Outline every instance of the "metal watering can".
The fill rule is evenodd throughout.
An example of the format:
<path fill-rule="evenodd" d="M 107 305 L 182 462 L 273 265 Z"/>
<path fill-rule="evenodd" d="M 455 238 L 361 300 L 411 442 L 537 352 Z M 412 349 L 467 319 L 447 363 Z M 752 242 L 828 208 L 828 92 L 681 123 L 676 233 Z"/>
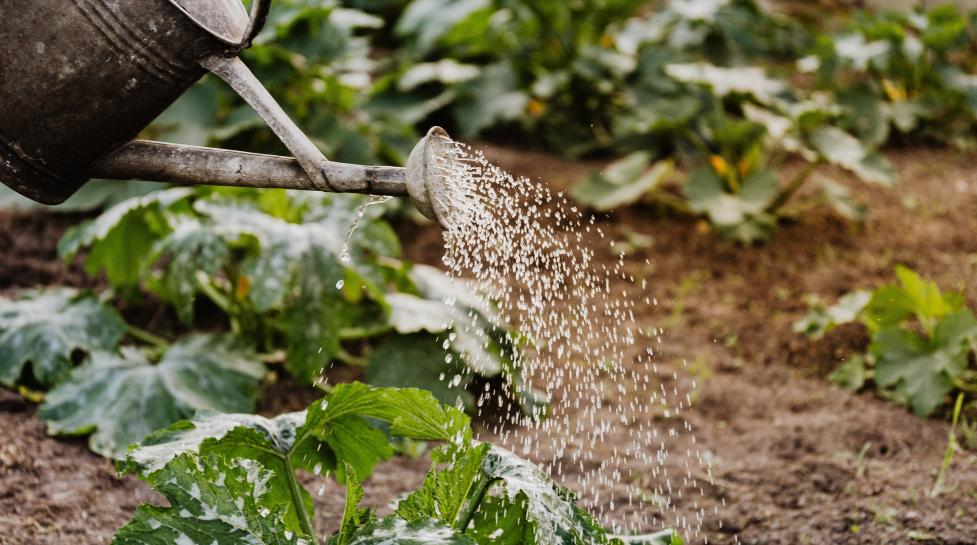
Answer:
<path fill-rule="evenodd" d="M 253 0 L 250 15 L 239 0 L 0 0 L 0 181 L 25 196 L 47 205 L 63 202 L 91 178 L 134 179 L 179 183 L 280 188 L 409 196 L 421 212 L 443 225 L 449 211 L 448 182 L 437 162 L 450 154 L 451 142 L 444 130 L 434 126 L 412 151 L 406 168 L 355 165 L 329 161 L 291 120 L 237 55 L 251 43 L 264 24 L 272 0 Z M 132 139 L 208 71 L 226 81 L 264 120 L 295 158 L 146 141 Z"/>

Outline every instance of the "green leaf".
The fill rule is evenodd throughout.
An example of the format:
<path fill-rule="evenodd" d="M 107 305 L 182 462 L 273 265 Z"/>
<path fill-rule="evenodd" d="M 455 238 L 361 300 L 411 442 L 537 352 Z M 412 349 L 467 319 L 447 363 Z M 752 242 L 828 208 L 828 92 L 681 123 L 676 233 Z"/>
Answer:
<path fill-rule="evenodd" d="M 444 349 L 450 349 L 461 357 L 464 362 L 472 371 L 489 378 L 500 375 L 511 362 L 503 352 L 495 346 L 495 338 L 507 335 L 497 324 L 503 323 L 500 316 L 487 301 L 479 299 L 474 285 L 451 277 L 432 267 L 418 265 L 413 267 L 409 275 L 422 297 L 401 293 L 388 294 L 386 301 L 391 310 L 389 321 L 394 330 L 404 335 L 422 332 L 438 334 L 444 333 L 447 344 Z M 443 360 L 448 353 L 444 351 L 438 359 Z"/>
<path fill-rule="evenodd" d="M 371 352 L 366 372 L 366 381 L 373 385 L 387 387 L 407 387 L 422 388 L 431 392 L 440 402 L 452 405 L 471 406 L 473 401 L 471 394 L 465 390 L 470 379 L 460 358 L 452 351 L 443 349 L 437 337 L 427 334 L 389 335 Z M 446 358 L 452 359 L 446 363 Z"/>
<path fill-rule="evenodd" d="M 224 452 L 268 463 L 273 459 L 293 458 L 297 466 L 313 470 L 321 463 L 317 472 L 339 470 L 346 461 L 356 470 L 358 480 L 368 475 L 376 461 L 390 456 L 389 446 L 377 447 L 374 453 L 358 453 L 354 444 L 349 451 L 343 449 L 358 438 L 349 434 L 362 433 L 361 441 L 373 444 L 379 430 L 367 431 L 369 418 L 389 423 L 392 435 L 428 440 L 448 440 L 466 432 L 469 418 L 458 410 L 440 405 L 429 392 L 411 389 L 372 388 L 359 383 L 339 384 L 331 393 L 305 411 L 285 414 L 272 419 L 242 414 L 202 414 L 187 422 L 181 422 L 147 437 L 140 447 L 128 454 L 125 467 L 130 471 L 151 472 L 164 466 L 168 461 L 185 452 Z M 334 446 L 342 450 L 339 456 L 333 450 Z"/>
<path fill-rule="evenodd" d="M 479 545 L 522 545 L 534 543 L 535 524 L 527 516 L 527 509 L 528 499 L 524 493 L 518 493 L 514 501 L 507 497 L 500 497 L 490 496 L 485 498 L 478 508 L 473 519 L 472 527 L 467 533 L 473 537 Z"/>
<path fill-rule="evenodd" d="M 264 366 L 255 359 L 253 354 L 231 338 L 195 334 L 172 345 L 154 365 L 140 351 L 130 347 L 123 347 L 120 353 L 93 352 L 83 366 L 76 369 L 58 386 L 49 392 L 38 413 L 47 423 L 49 432 L 55 434 L 81 435 L 92 433 L 88 443 L 93 451 L 107 457 L 118 458 L 125 454 L 128 446 L 141 440 L 149 433 L 202 410 L 231 412 L 250 411 L 253 407 L 264 373 Z"/>
<path fill-rule="evenodd" d="M 397 83 L 398 90 L 402 92 L 410 91 L 419 86 L 433 82 L 449 85 L 464 82 L 479 76 L 482 70 L 476 65 L 460 63 L 452 59 L 444 59 L 436 62 L 420 63 L 412 66 L 401 75 Z"/>
<path fill-rule="evenodd" d="M 90 247 L 85 262 L 85 268 L 88 273 L 94 275 L 104 271 L 109 282 L 115 287 L 132 288 L 138 286 L 146 265 L 146 258 L 151 252 L 154 240 L 159 232 L 168 230 L 161 215 L 163 210 L 193 195 L 190 188 L 173 188 L 124 201 L 112 207 L 94 220 L 75 227 L 66 232 L 58 245 L 59 254 L 66 259 L 73 257 L 84 247 Z"/>
<path fill-rule="evenodd" d="M 889 104 L 882 99 L 874 88 L 866 86 L 840 92 L 837 98 L 839 104 L 845 108 L 845 120 L 846 124 L 867 148 L 875 149 L 885 144 L 891 135 L 890 125 L 891 115 Z"/>
<path fill-rule="evenodd" d="M 897 326 L 914 315 L 928 332 L 931 329 L 935 320 L 964 309 L 963 297 L 955 293 L 943 293 L 935 282 L 926 279 L 906 267 L 899 265 L 895 270 L 900 282 L 900 286 L 884 286 L 876 290 L 866 309 L 866 323 L 869 328 L 876 331 Z"/>
<path fill-rule="evenodd" d="M 197 202 L 194 209 L 208 220 L 204 227 L 215 232 L 230 247 L 245 250 L 245 256 L 240 263 L 241 277 L 248 287 L 246 296 L 255 311 L 279 313 L 274 323 L 286 336 L 288 353 L 287 368 L 302 383 L 311 383 L 339 348 L 342 331 L 350 326 L 361 326 L 370 314 L 381 314 L 386 289 L 383 285 L 386 269 L 376 261 L 377 255 L 387 255 L 399 251 L 393 236 L 393 245 L 383 236 L 385 232 L 375 213 L 365 214 L 359 229 L 350 241 L 350 263 L 341 262 L 345 233 L 363 199 L 339 195 L 321 199 L 301 224 L 291 223 L 265 214 L 248 203 L 217 199 Z M 376 306 L 370 306 L 362 299 L 362 292 L 367 293 Z"/>
<path fill-rule="evenodd" d="M 899 286 L 881 286 L 875 290 L 870 301 L 865 310 L 865 323 L 870 331 L 876 332 L 898 326 L 913 315 L 915 308 L 912 298 Z"/>
<path fill-rule="evenodd" d="M 946 397 L 955 388 L 954 379 L 960 377 L 967 369 L 971 342 L 977 338 L 977 319 L 967 310 L 944 316 L 935 326 L 932 337 L 928 339 L 906 330 L 898 329 L 888 329 L 878 332 L 869 348 L 876 359 L 875 379 L 879 386 L 892 391 L 898 399 L 904 401 L 920 416 L 928 416 L 946 401 Z"/>
<path fill-rule="evenodd" d="M 147 282 L 149 289 L 173 306 L 181 320 L 188 324 L 192 322 L 194 298 L 200 289 L 200 282 L 197 277 L 198 271 L 210 275 L 215 275 L 221 270 L 230 254 L 230 248 L 214 229 L 209 229 L 196 218 L 182 217 L 175 220 L 172 226 L 172 232 L 156 242 L 148 259 L 152 263 L 163 262 L 162 271 Z"/>
<path fill-rule="evenodd" d="M 434 465 L 427 475 L 421 488 L 397 503 L 396 515 L 412 523 L 432 519 L 470 534 L 479 544 L 593 545 L 602 543 L 645 542 L 649 536 L 610 537 L 588 514 L 576 506 L 574 497 L 568 490 L 558 485 L 538 467 L 501 448 L 487 444 L 462 444 L 447 445 L 434 456 Z"/>
<path fill-rule="evenodd" d="M 43 291 L 26 291 L 16 300 L 0 299 L 0 385 L 13 386 L 22 375 L 26 365 L 30 362 L 33 376 L 41 385 L 53 385 L 60 381 L 72 368 L 72 353 L 76 350 L 89 352 L 113 349 L 124 334 L 125 324 L 116 311 L 99 303 L 95 298 L 70 289 L 59 288 Z"/>
<path fill-rule="evenodd" d="M 412 522 L 407 522 L 397 516 L 390 516 L 380 521 L 369 524 L 357 531 L 345 544 L 350 545 L 477 545 L 474 540 L 446 525 L 429 519 Z"/>
<path fill-rule="evenodd" d="M 763 103 L 769 102 L 789 89 L 787 83 L 781 80 L 768 77 L 765 70 L 760 67 L 747 66 L 728 68 L 702 62 L 698 63 L 678 63 L 665 65 L 665 73 L 670 77 L 681 82 L 708 86 L 717 97 L 724 97 L 731 94 L 747 95 L 752 97 Z"/>
<path fill-rule="evenodd" d="M 921 317 L 939 318 L 961 309 L 961 304 L 950 298 L 945 297 L 935 282 L 922 278 L 919 274 L 904 266 L 897 266 L 896 274 L 902 286 L 902 290 L 912 302 L 913 311 Z"/>
<path fill-rule="evenodd" d="M 486 0 L 450 0 L 446 2 L 442 0 L 413 0 L 398 21 L 395 31 L 399 36 L 414 36 L 414 46 L 417 52 L 422 55 L 430 50 L 442 36 L 448 32 L 456 25 L 480 11 L 490 8 L 490 2 Z"/>
<path fill-rule="evenodd" d="M 490 485 L 482 471 L 483 462 L 491 447 L 487 442 L 473 447 L 456 449 L 449 454 L 434 458 L 434 464 L 441 462 L 442 468 L 433 467 L 427 474 L 421 488 L 413 492 L 397 504 L 396 514 L 408 522 L 415 522 L 431 518 L 453 527 L 458 527 L 461 522 L 460 518 L 467 503 L 479 486 L 484 487 Z M 475 504 L 472 508 L 480 507 Z"/>
<path fill-rule="evenodd" d="M 621 536 L 621 535 L 613 536 L 612 541 L 624 545 L 684 545 L 684 541 L 681 536 L 673 530 L 664 530 L 653 534 Z"/>
<path fill-rule="evenodd" d="M 164 545 L 308 545 L 316 542 L 314 536 L 304 535 L 300 526 L 285 519 L 283 506 L 289 497 L 268 484 L 274 479 L 274 474 L 253 460 L 243 459 L 226 459 L 213 455 L 197 456 L 186 454 L 171 460 L 165 467 L 144 478 L 169 501 L 168 508 L 145 504 L 137 509 L 131 521 L 120 529 L 112 541 L 112 545 L 143 545 L 149 543 Z"/>
<path fill-rule="evenodd" d="M 873 294 L 864 290 L 856 290 L 841 297 L 836 304 L 827 307 L 815 296 L 810 303 L 811 308 L 805 316 L 794 324 L 794 332 L 802 333 L 815 340 L 819 339 L 837 326 L 857 321 L 872 299 Z"/>
<path fill-rule="evenodd" d="M 857 138 L 837 127 L 826 126 L 818 129 L 811 135 L 811 142 L 816 151 L 827 161 L 850 171 L 863 180 L 884 185 L 891 185 L 895 182 L 896 176 L 893 167 L 885 157 L 878 153 L 873 153 L 866 149 Z"/>
<path fill-rule="evenodd" d="M 704 168 L 691 173 L 683 188 L 692 211 L 706 214 L 709 219 L 722 233 L 728 237 L 747 242 L 767 239 L 776 222 L 776 217 L 766 211 L 780 191 L 775 177 L 768 171 L 758 171 L 745 179 L 739 195 L 727 192 L 720 177 L 711 169 Z"/>
<path fill-rule="evenodd" d="M 484 129 L 503 123 L 523 119 L 530 96 L 523 90 L 518 81 L 518 75 L 508 63 L 502 62 L 484 67 L 480 76 L 462 85 L 460 91 L 461 97 L 454 108 L 454 119 L 463 138 L 472 138 Z"/>
<path fill-rule="evenodd" d="M 389 458 L 393 453 L 386 434 L 370 424 L 375 419 L 387 424 L 391 435 L 424 440 L 462 440 L 470 436 L 469 420 L 462 412 L 439 404 L 430 393 L 422 390 L 373 388 L 357 383 L 338 385 L 331 393 L 302 412 L 289 413 L 270 419 L 255 415 L 203 413 L 188 421 L 182 421 L 150 435 L 119 464 L 121 471 L 150 475 L 165 467 L 173 460 L 188 453 L 202 456 L 219 455 L 229 458 L 254 460 L 273 475 L 265 485 L 275 496 L 301 498 L 301 506 L 295 502 L 285 508 L 284 517 L 289 524 L 297 524 L 301 517 L 300 510 L 310 513 L 312 509 L 311 496 L 294 482 L 294 469 L 305 469 L 315 474 L 334 472 L 339 479 L 345 478 L 349 469 L 356 480 L 360 481 L 370 474 L 378 461 Z"/>
<path fill-rule="evenodd" d="M 576 200 L 598 211 L 606 211 L 620 206 L 638 202 L 644 195 L 660 186 L 674 171 L 674 163 L 668 160 L 656 162 L 651 168 L 646 170 L 650 157 L 648 152 L 635 152 L 616 162 L 609 165 L 603 173 L 595 172 L 571 188 L 571 194 Z M 641 167 L 636 170 L 632 165 Z"/>
<path fill-rule="evenodd" d="M 839 366 L 828 376 L 828 380 L 842 388 L 856 392 L 863 388 L 868 378 L 868 373 L 864 357 L 857 355 L 848 359 Z"/>
<path fill-rule="evenodd" d="M 459 410 L 440 404 L 430 392 L 418 389 L 370 388 L 361 384 L 339 385 L 326 399 L 327 403 L 312 406 L 309 412 L 307 426 L 318 426 L 322 420 L 327 421 L 351 413 L 381 420 L 391 425 L 390 431 L 395 435 L 425 440 L 455 440 L 470 433 L 468 417 Z"/>
<path fill-rule="evenodd" d="M 355 470 L 347 464 L 344 471 L 346 477 L 346 496 L 344 504 L 344 509 L 339 531 L 329 541 L 330 545 L 345 545 L 350 542 L 357 531 L 364 526 L 373 522 L 375 518 L 370 509 L 359 509 L 359 504 L 364 494 L 363 488 L 355 477 Z"/>
<path fill-rule="evenodd" d="M 421 331 L 440 334 L 441 348 L 452 353 L 442 352 L 438 360 L 443 361 L 451 354 L 453 363 L 459 357 L 464 366 L 460 371 L 449 366 L 436 372 L 435 362 L 429 361 L 425 367 L 433 371 L 425 384 L 444 373 L 448 377 L 460 376 L 457 387 L 468 381 L 465 373 L 472 372 L 487 378 L 500 376 L 508 383 L 508 391 L 513 393 L 523 412 L 527 414 L 542 414 L 548 401 L 548 395 L 524 385 L 520 368 L 514 356 L 516 349 L 524 341 L 517 332 L 505 329 L 505 321 L 494 305 L 481 294 L 473 283 L 449 276 L 434 267 L 414 264 L 409 273 L 409 279 L 423 298 L 423 302 L 407 294 L 390 294 L 386 299 L 391 308 L 391 322 L 397 332 L 406 334 Z M 383 363 L 382 367 L 392 370 L 397 364 L 391 358 Z M 427 387 L 439 392 L 444 389 L 434 389 L 433 384 Z"/>
<path fill-rule="evenodd" d="M 839 214 L 845 218 L 854 221 L 859 222 L 863 222 L 868 212 L 868 206 L 854 200 L 849 189 L 842 185 L 827 179 L 822 179 L 821 184 L 822 194 L 826 203 Z"/>
<path fill-rule="evenodd" d="M 606 533 L 591 516 L 576 506 L 574 494 L 556 483 L 538 467 L 497 446 L 493 446 L 483 460 L 483 472 L 487 478 L 500 481 L 502 496 L 508 499 L 511 505 L 525 505 L 525 516 L 533 531 L 534 543 L 541 545 L 587 545 L 609 542 Z"/>
<path fill-rule="evenodd" d="M 864 35 L 860 33 L 852 33 L 835 38 L 834 46 L 837 55 L 857 70 L 866 70 L 870 64 L 889 52 L 891 46 L 885 41 L 881 40 L 867 41 Z"/>

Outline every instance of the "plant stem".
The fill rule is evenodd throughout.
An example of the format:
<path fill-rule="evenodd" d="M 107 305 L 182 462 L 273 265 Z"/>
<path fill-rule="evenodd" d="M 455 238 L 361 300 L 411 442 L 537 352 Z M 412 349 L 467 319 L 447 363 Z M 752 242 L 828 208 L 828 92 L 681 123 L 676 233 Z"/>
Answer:
<path fill-rule="evenodd" d="M 344 327 L 339 330 L 339 335 L 340 339 L 345 341 L 350 340 L 358 340 L 376 336 L 392 330 L 391 326 L 384 324 L 380 325 L 363 327 Z"/>
<path fill-rule="evenodd" d="M 937 497 L 942 491 L 947 471 L 948 471 L 956 451 L 959 447 L 956 438 L 956 430 L 962 411 L 964 397 L 964 393 L 959 393 L 955 403 L 951 426 L 949 431 L 946 450 L 943 462 L 938 473 L 936 480 L 930 493 L 930 497 Z"/>
<path fill-rule="evenodd" d="M 284 459 L 286 475 L 285 476 L 288 481 L 291 499 L 295 507 L 299 522 L 304 532 L 317 544 L 319 543 L 315 530 L 305 506 L 301 493 L 300 487 L 295 478 L 295 471 L 289 456 L 285 454 Z"/>
<path fill-rule="evenodd" d="M 666 191 L 660 190 L 652 192 L 651 196 L 653 200 L 664 206 L 684 215 L 692 215 L 692 212 L 686 202 L 682 199 Z"/>
<path fill-rule="evenodd" d="M 483 479 L 478 484 L 465 510 L 457 520 L 455 527 L 459 532 L 464 532 L 468 527 L 490 488 L 496 481 L 496 479 Z"/>
<path fill-rule="evenodd" d="M 165 349 L 169 347 L 169 342 L 165 339 L 141 328 L 128 324 L 127 323 L 125 329 L 127 334 L 134 338 L 161 349 Z"/>
<path fill-rule="evenodd" d="M 218 290 L 209 280 L 202 278 L 197 278 L 200 289 L 211 301 L 228 315 L 233 315 L 232 310 L 232 304 L 227 297 Z"/>
<path fill-rule="evenodd" d="M 345 364 L 360 367 L 366 367 L 368 363 L 368 357 L 356 357 L 340 347 L 340 350 L 335 354 L 335 358 Z"/>
<path fill-rule="evenodd" d="M 770 205 L 767 209 L 768 212 L 774 213 L 789 201 L 789 200 L 800 188 L 814 171 L 822 162 L 816 161 L 807 164 L 793 179 Z"/>

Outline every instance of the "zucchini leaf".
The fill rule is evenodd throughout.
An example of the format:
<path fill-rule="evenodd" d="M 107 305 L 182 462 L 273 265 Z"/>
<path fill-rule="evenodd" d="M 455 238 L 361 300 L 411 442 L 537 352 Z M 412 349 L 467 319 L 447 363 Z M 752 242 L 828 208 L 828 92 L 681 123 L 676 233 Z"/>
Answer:
<path fill-rule="evenodd" d="M 275 478 L 273 472 L 246 458 L 227 459 L 214 455 L 197 456 L 183 453 L 158 471 L 145 476 L 145 480 L 166 498 L 170 505 L 165 507 L 144 504 L 137 509 L 131 521 L 120 529 L 112 541 L 112 545 L 143 545 L 149 543 L 164 545 L 214 544 L 221 545 L 308 545 L 316 542 L 314 537 L 306 535 L 298 524 L 287 520 L 284 506 L 288 501 L 288 495 L 268 484 Z"/>
<path fill-rule="evenodd" d="M 240 412 L 252 410 L 265 372 L 264 367 L 249 350 L 232 338 L 207 335 L 194 335 L 181 340 L 168 348 L 156 364 L 140 350 L 123 346 L 119 352 L 98 351 L 91 353 L 84 364 L 71 372 L 65 381 L 49 392 L 38 412 L 52 434 L 81 435 L 91 433 L 89 444 L 93 451 L 107 457 L 118 458 L 124 455 L 129 445 L 138 442 L 151 432 L 202 410 Z"/>
<path fill-rule="evenodd" d="M 116 287 L 130 291 L 138 286 L 147 265 L 146 258 L 151 253 L 154 241 L 159 233 L 167 230 L 165 216 L 182 206 L 183 202 L 193 194 L 193 190 L 188 188 L 172 188 L 124 201 L 112 207 L 95 219 L 70 229 L 58 243 L 58 252 L 64 259 L 71 259 L 84 248 L 88 248 L 84 269 L 92 276 L 104 272 L 109 282 Z"/>
<path fill-rule="evenodd" d="M 389 458 L 393 453 L 386 433 L 373 425 L 375 419 L 388 424 L 391 435 L 426 440 L 453 440 L 470 435 L 467 416 L 455 409 L 440 405 L 430 392 L 412 389 L 374 388 L 357 383 L 339 385 L 320 402 L 312 404 L 306 411 L 284 414 L 272 419 L 255 415 L 203 413 L 188 421 L 181 421 L 148 437 L 120 463 L 120 469 L 146 476 L 164 468 L 172 460 L 186 453 L 219 454 L 227 457 L 253 460 L 274 474 L 266 485 L 282 494 L 291 494 L 294 469 L 304 469 L 317 474 L 326 471 L 343 480 L 349 467 L 358 481 L 369 475 L 378 462 Z M 285 516 L 290 523 L 300 519 L 294 505 L 286 509 Z M 301 494 L 306 510 L 310 509 L 311 499 L 303 489 Z"/>
<path fill-rule="evenodd" d="M 392 335 L 384 338 L 370 354 L 365 375 L 368 383 L 383 387 L 407 387 L 422 388 L 431 392 L 440 401 L 449 405 L 470 407 L 473 402 L 472 394 L 465 389 L 470 381 L 470 373 L 466 370 L 461 358 L 453 351 L 443 349 L 436 336 L 429 334 L 421 333 L 410 335 Z"/>
<path fill-rule="evenodd" d="M 69 289 L 59 288 L 50 290 L 24 292 L 17 301 L 0 297 L 0 385 L 13 386 L 22 375 L 26 365 L 30 362 L 33 376 L 39 383 L 46 386 L 53 385 L 66 376 L 72 367 L 72 353 L 77 350 L 89 352 L 114 348 L 124 334 L 125 323 L 115 310 L 101 304 L 94 297 Z"/>
<path fill-rule="evenodd" d="M 692 211 L 706 214 L 710 221 L 724 236 L 744 242 L 750 242 L 768 239 L 777 221 L 776 216 L 766 210 L 778 195 L 779 190 L 776 178 L 768 171 L 759 171 L 750 175 L 744 182 L 738 194 L 727 191 L 720 177 L 710 168 L 703 168 L 691 173 L 684 187 Z"/>
<path fill-rule="evenodd" d="M 588 514 L 576 506 L 572 494 L 553 482 L 541 469 L 503 449 L 473 441 L 468 418 L 456 409 L 438 404 L 428 392 L 410 389 L 374 388 L 355 383 L 337 386 L 331 393 L 302 412 L 285 414 L 272 419 L 242 414 L 203 414 L 191 421 L 182 421 L 149 437 L 118 464 L 120 471 L 137 473 L 170 500 L 170 507 L 141 506 L 131 522 L 118 532 L 114 544 L 142 543 L 149 539 L 164 544 L 283 544 L 316 543 L 313 507 L 309 494 L 296 482 L 295 469 L 306 469 L 318 474 L 323 468 L 346 481 L 346 498 L 339 531 L 327 540 L 329 545 L 623 545 L 627 543 L 666 545 L 682 543 L 672 532 L 644 536 L 610 537 Z M 364 493 L 359 481 L 370 473 L 376 460 L 390 455 L 390 438 L 371 424 L 375 419 L 387 424 L 391 435 L 446 442 L 433 456 L 433 464 L 421 488 L 399 501 L 393 514 L 380 520 L 359 505 Z"/>
<path fill-rule="evenodd" d="M 589 177 L 571 188 L 571 194 L 577 201 L 589 206 L 597 211 L 607 211 L 625 205 L 639 202 L 643 196 L 657 188 L 672 174 L 675 165 L 668 159 L 651 164 L 651 155 L 644 151 L 638 151 L 608 165 L 604 171 L 591 173 Z"/>
<path fill-rule="evenodd" d="M 485 443 L 459 445 L 447 445 L 435 454 L 433 466 L 420 489 L 412 493 L 398 503 L 395 515 L 411 523 L 434 519 L 469 535 L 480 545 L 578 545 L 615 544 L 630 542 L 668 544 L 674 535 L 671 531 L 653 536 L 611 536 L 586 512 L 577 506 L 573 493 L 556 483 L 539 467 L 500 447 Z"/>
<path fill-rule="evenodd" d="M 892 391 L 898 400 L 910 406 L 915 413 L 921 416 L 928 416 L 946 401 L 946 397 L 955 389 L 955 381 L 963 376 L 967 369 L 972 343 L 977 342 L 977 320 L 971 312 L 965 310 L 943 317 L 937 322 L 931 337 L 927 338 L 905 329 L 894 328 L 881 331 L 874 338 L 870 350 L 876 359 L 875 379 L 879 386 Z"/>
<path fill-rule="evenodd" d="M 379 521 L 368 524 L 356 532 L 342 545 L 477 545 L 473 539 L 442 523 L 427 519 L 409 522 L 394 516 L 390 516 Z"/>

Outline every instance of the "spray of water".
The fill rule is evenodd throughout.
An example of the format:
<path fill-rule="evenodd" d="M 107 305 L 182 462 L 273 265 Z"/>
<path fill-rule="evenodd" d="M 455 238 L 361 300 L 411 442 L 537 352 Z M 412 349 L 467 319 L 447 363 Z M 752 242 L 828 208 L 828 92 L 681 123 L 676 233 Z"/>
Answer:
<path fill-rule="evenodd" d="M 350 224 L 347 230 L 342 247 L 339 254 L 339 259 L 343 264 L 347 264 L 351 262 L 350 244 L 351 238 L 362 222 L 362 221 L 369 206 L 384 204 L 393 198 L 389 196 L 375 195 L 370 195 L 357 209 L 353 220 Z M 337 290 L 343 287 L 341 279 L 337 286 Z"/>
<path fill-rule="evenodd" d="M 535 460 L 579 494 L 583 503 L 605 524 L 622 533 L 645 532 L 666 524 L 684 533 L 687 539 L 701 538 L 704 513 L 696 497 L 703 494 L 702 480 L 711 480 L 711 471 L 696 447 L 691 427 L 681 414 L 692 404 L 686 393 L 663 385 L 655 358 L 662 331 L 642 332 L 635 323 L 635 308 L 654 304 L 645 281 L 638 283 L 626 271 L 623 253 L 611 266 L 595 260 L 595 248 L 608 243 L 593 217 L 585 217 L 560 193 L 552 193 L 546 186 L 525 178 L 517 178 L 490 164 L 480 153 L 453 141 L 435 166 L 450 186 L 437 197 L 450 200 L 451 218 L 441 218 L 446 227 L 444 263 L 454 277 L 473 280 L 481 297 L 500 308 L 499 328 L 515 327 L 526 340 L 516 354 L 523 381 L 552 395 L 547 417 L 509 412 L 508 420 L 486 430 L 483 436 Z M 502 402 L 503 396 L 486 390 L 476 402 L 480 412 Z M 682 459 L 670 461 L 674 445 L 680 445 Z"/>

